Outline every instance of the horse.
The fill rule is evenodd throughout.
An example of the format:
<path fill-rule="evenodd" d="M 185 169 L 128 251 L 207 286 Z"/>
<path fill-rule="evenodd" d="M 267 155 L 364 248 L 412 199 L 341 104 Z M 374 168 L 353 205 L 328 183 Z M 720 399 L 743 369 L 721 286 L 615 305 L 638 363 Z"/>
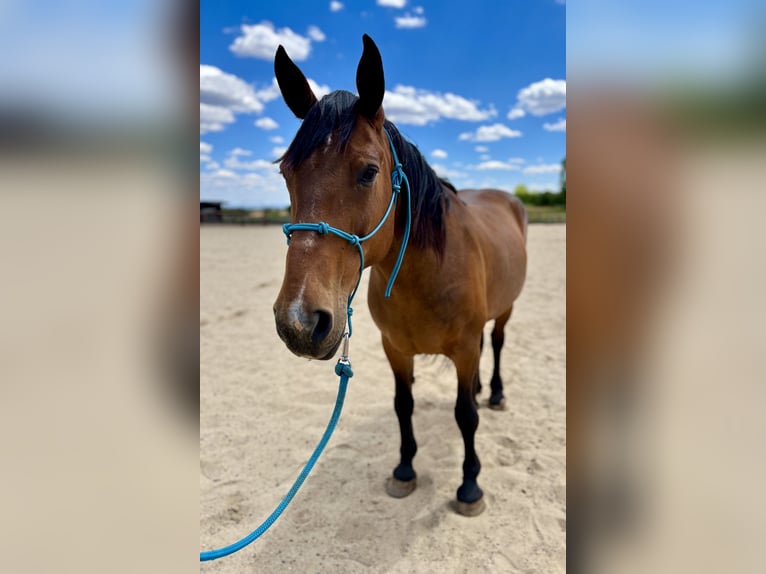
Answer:
<path fill-rule="evenodd" d="M 464 442 L 463 482 L 457 490 L 455 510 L 464 516 L 477 516 L 486 506 L 477 480 L 481 467 L 473 441 L 479 421 L 476 398 L 481 391 L 479 364 L 485 323 L 495 320 L 491 337 L 495 361 L 488 406 L 499 410 L 506 407 L 499 365 L 505 327 L 525 281 L 527 220 L 523 204 L 514 196 L 500 190 L 456 190 L 453 185 L 437 176 L 418 149 L 404 138 L 394 124 L 386 119 L 382 104 L 386 89 L 381 54 L 372 39 L 365 34 L 356 76 L 358 97 L 347 91 L 334 91 L 318 101 L 304 75 L 280 44 L 275 55 L 275 75 L 285 103 L 302 123 L 279 163 L 290 198 L 289 245 L 283 282 L 274 306 L 276 330 L 287 347 L 297 356 L 327 360 L 334 356 L 344 337 L 349 310 L 349 296 L 354 294 L 362 271 L 357 255 L 362 256 L 363 268 L 371 267 L 367 298 L 370 313 L 381 334 L 383 348 L 395 378 L 394 404 L 401 435 L 400 461 L 386 482 L 387 494 L 403 499 L 417 488 L 413 459 L 418 451 L 412 424 L 415 354 L 445 355 L 455 364 L 458 383 L 454 415 Z M 397 170 L 404 170 L 409 188 L 406 200 L 399 201 L 389 218 L 398 185 Z"/>

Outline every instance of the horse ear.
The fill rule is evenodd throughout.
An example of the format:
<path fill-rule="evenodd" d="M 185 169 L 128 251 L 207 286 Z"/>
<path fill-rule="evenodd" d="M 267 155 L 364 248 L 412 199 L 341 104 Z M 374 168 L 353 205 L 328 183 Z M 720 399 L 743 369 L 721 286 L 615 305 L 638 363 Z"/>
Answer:
<path fill-rule="evenodd" d="M 274 68 L 277 81 L 284 99 L 288 107 L 299 119 L 304 119 L 311 107 L 315 104 L 317 99 L 304 75 L 288 56 L 283 46 L 279 45 L 275 57 Z"/>
<path fill-rule="evenodd" d="M 382 59 L 375 42 L 365 33 L 363 37 L 364 50 L 357 68 L 356 83 L 360 98 L 357 104 L 357 109 L 359 113 L 368 118 L 372 119 L 380 108 L 384 97 L 385 85 Z"/>

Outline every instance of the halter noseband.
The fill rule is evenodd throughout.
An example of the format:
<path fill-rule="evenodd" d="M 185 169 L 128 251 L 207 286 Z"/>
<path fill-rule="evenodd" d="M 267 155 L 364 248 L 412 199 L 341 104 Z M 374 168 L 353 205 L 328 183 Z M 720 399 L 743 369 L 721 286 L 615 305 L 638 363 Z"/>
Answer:
<path fill-rule="evenodd" d="M 411 202 L 409 181 L 398 158 L 391 136 L 385 128 L 384 129 L 389 142 L 394 164 L 394 169 L 391 175 L 392 183 L 392 196 L 385 213 L 382 218 L 372 231 L 362 237 L 355 234 L 351 234 L 331 226 L 325 222 L 313 223 L 292 223 L 282 225 L 289 246 L 292 232 L 301 230 L 314 231 L 322 235 L 333 234 L 347 241 L 358 248 L 360 259 L 359 275 L 355 286 L 348 299 L 347 309 L 348 337 L 352 335 L 352 327 L 351 318 L 353 311 L 351 304 L 359 286 L 364 268 L 364 255 L 362 243 L 374 236 L 384 224 L 392 210 L 401 191 L 402 182 L 406 184 L 406 223 L 401 247 L 386 288 L 385 297 L 388 298 L 400 268 L 408 243 L 411 225 Z"/>

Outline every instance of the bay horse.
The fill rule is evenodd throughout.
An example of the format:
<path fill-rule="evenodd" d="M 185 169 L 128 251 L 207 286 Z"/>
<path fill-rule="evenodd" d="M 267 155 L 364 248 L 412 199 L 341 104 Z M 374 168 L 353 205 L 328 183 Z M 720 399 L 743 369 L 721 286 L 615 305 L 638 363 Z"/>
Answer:
<path fill-rule="evenodd" d="M 383 348 L 395 377 L 395 409 L 401 432 L 400 462 L 386 484 L 387 494 L 401 499 L 414 491 L 417 482 L 413 462 L 417 449 L 412 423 L 414 403 L 412 393 L 414 355 L 439 354 L 447 356 L 456 366 L 458 385 L 455 415 L 464 443 L 463 481 L 457 492 L 456 511 L 470 517 L 484 510 L 483 492 L 476 481 L 481 467 L 473 442 L 479 419 L 475 394 L 480 393 L 479 363 L 485 323 L 495 319 L 492 340 L 495 361 L 488 406 L 503 409 L 505 402 L 499 368 L 505 325 L 525 281 L 527 217 L 522 203 L 514 196 L 498 190 L 460 190 L 436 175 L 416 147 L 404 139 L 394 124 L 386 120 L 382 105 L 385 89 L 381 54 L 372 39 L 365 34 L 356 76 L 358 97 L 346 91 L 334 91 L 318 101 L 303 74 L 280 45 L 275 56 L 275 74 L 286 105 L 303 122 L 279 163 L 291 200 L 291 225 L 286 226 L 289 240 L 284 279 L 274 307 L 277 332 L 288 348 L 298 356 L 327 360 L 334 356 L 344 336 L 350 293 L 354 292 L 361 272 L 358 254 L 370 269 L 368 303 L 372 318 L 381 331 Z M 394 203 L 392 176 L 397 158 L 409 181 L 408 201 L 399 201 L 391 218 L 387 208 Z M 360 245 L 333 234 L 338 230 L 367 239 Z M 397 261 L 408 236 L 409 244 L 399 267 Z"/>

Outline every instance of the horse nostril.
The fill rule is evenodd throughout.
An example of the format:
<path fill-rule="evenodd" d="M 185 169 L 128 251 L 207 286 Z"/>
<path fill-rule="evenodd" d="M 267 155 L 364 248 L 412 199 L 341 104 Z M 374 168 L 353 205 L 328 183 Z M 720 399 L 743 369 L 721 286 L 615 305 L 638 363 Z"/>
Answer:
<path fill-rule="evenodd" d="M 320 310 L 314 312 L 315 326 L 312 333 L 312 338 L 315 342 L 319 342 L 325 339 L 329 334 L 331 330 L 333 321 L 332 314 L 326 311 Z"/>

